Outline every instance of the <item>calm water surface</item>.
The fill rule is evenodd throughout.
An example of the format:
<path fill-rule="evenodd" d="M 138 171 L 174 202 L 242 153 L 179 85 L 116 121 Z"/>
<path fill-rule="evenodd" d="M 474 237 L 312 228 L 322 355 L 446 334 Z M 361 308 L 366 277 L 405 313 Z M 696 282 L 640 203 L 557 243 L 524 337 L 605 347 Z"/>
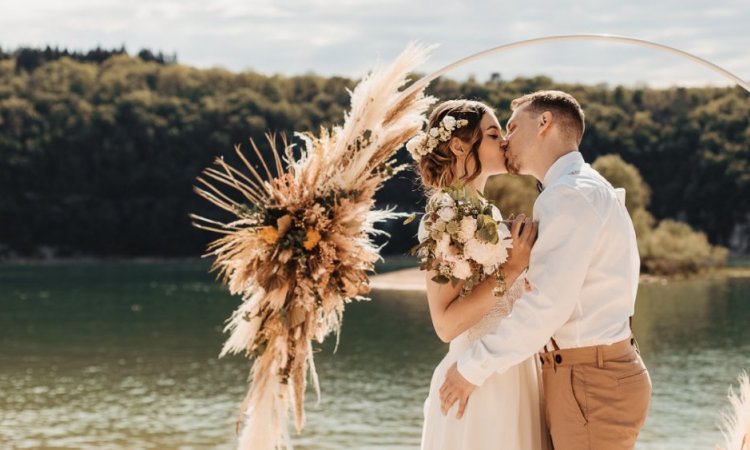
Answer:
<path fill-rule="evenodd" d="M 234 420 L 245 389 L 249 363 L 239 357 L 216 359 L 223 339 L 222 324 L 238 303 L 214 280 L 204 263 L 0 265 L 0 449 L 199 449 L 234 448 Z M 433 334 L 423 293 L 375 291 L 372 301 L 348 306 L 338 353 L 332 354 L 332 342 L 325 343 L 316 357 L 323 397 L 318 406 L 308 397 L 308 423 L 302 435 L 295 438 L 296 449 L 387 449 L 418 448 L 422 408 L 432 370 L 447 349 Z M 750 279 L 708 280 L 642 285 L 634 327 L 654 383 L 654 401 L 637 449 L 710 449 L 722 439 L 716 425 L 725 406 L 726 389 L 743 369 L 750 370 Z"/>

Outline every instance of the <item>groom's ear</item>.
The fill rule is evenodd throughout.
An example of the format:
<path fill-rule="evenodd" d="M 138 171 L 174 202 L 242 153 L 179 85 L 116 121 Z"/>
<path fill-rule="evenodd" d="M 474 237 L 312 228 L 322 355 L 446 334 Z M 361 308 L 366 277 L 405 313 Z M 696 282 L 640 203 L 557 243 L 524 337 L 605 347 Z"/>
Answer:
<path fill-rule="evenodd" d="M 538 134 L 542 134 L 547 132 L 551 128 L 553 121 L 553 114 L 549 111 L 545 111 L 540 115 L 538 117 Z"/>

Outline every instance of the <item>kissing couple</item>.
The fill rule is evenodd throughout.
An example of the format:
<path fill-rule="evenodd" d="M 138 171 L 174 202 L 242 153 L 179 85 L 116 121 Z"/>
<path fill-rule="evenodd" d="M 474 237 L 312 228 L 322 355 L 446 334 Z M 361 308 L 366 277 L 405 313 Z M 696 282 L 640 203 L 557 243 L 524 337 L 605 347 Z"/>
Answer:
<path fill-rule="evenodd" d="M 631 327 L 639 278 L 640 261 L 633 224 L 625 206 L 623 189 L 616 189 L 585 161 L 578 149 L 584 134 L 585 115 L 577 99 L 562 91 L 539 91 L 511 101 L 512 114 L 503 130 L 491 107 L 477 101 L 449 100 L 435 107 L 428 120 L 427 130 L 437 129 L 434 139 L 425 139 L 409 148 L 426 191 L 432 195 L 459 184 L 482 196 L 488 177 L 499 174 L 530 175 L 539 181 L 541 192 L 533 207 L 533 219 L 518 215 L 508 227 L 513 246 L 496 276 L 488 276 L 464 294 L 462 282 L 448 284 L 435 281 L 441 274 L 429 269 L 426 273 L 426 288 L 432 322 L 439 338 L 450 344 L 448 353 L 434 371 L 424 410 L 422 450 L 599 450 L 632 449 L 647 416 L 652 390 L 650 377 L 640 355 Z M 424 242 L 430 235 L 423 216 L 418 238 Z M 492 205 L 494 219 L 501 221 L 501 213 Z M 497 296 L 497 280 L 507 287 Z"/>

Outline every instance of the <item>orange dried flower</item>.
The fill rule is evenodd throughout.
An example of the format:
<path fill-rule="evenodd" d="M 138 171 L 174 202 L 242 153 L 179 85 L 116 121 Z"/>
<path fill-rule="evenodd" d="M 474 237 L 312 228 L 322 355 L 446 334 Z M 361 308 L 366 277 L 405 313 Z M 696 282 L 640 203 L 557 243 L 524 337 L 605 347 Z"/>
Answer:
<path fill-rule="evenodd" d="M 278 241 L 279 237 L 278 231 L 275 227 L 271 226 L 266 226 L 260 229 L 259 234 L 260 238 L 270 245 L 274 245 Z"/>
<path fill-rule="evenodd" d="M 306 235 L 306 239 L 303 244 L 304 248 L 309 251 L 313 249 L 318 243 L 321 239 L 321 235 L 317 230 L 313 229 L 307 229 Z"/>

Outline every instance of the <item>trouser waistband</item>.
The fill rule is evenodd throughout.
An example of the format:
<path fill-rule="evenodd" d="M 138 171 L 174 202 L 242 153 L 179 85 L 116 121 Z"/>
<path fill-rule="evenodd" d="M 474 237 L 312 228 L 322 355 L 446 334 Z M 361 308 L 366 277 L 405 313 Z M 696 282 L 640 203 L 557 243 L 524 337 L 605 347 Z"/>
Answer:
<path fill-rule="evenodd" d="M 624 356 L 634 350 L 638 350 L 637 343 L 632 335 L 630 337 L 621 341 L 608 345 L 600 345 L 577 348 L 561 349 L 548 352 L 539 353 L 540 360 L 543 366 L 547 365 L 562 366 L 581 364 L 589 364 L 601 367 L 605 361 L 619 358 Z"/>

